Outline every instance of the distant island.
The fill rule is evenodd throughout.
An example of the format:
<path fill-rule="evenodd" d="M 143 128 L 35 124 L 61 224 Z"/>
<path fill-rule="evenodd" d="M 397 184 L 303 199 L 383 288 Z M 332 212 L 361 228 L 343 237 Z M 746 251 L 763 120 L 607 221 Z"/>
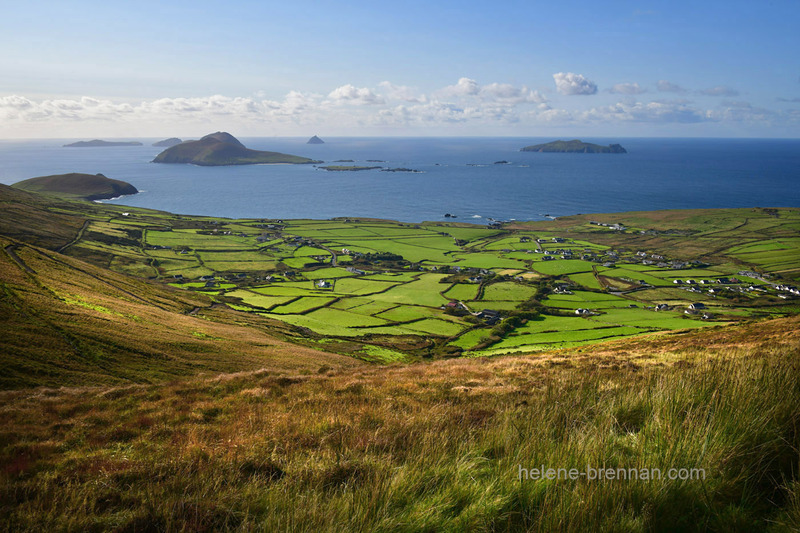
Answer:
<path fill-rule="evenodd" d="M 293 164 L 321 163 L 308 158 L 275 152 L 248 149 L 232 135 L 226 132 L 217 132 L 204 136 L 200 140 L 183 142 L 166 149 L 157 156 L 152 162 L 157 163 L 190 164 L 202 166 L 217 166 L 284 163 Z"/>
<path fill-rule="evenodd" d="M 579 140 L 564 141 L 559 140 L 548 143 L 524 147 L 519 151 L 532 152 L 569 153 L 628 153 L 620 144 L 613 144 L 606 146 L 583 142 Z"/>
<path fill-rule="evenodd" d="M 354 171 L 359 171 L 379 169 L 383 167 L 377 166 L 368 166 L 346 165 L 331 165 L 327 166 L 322 166 L 317 168 L 323 169 L 327 171 L 341 172 Z"/>
<path fill-rule="evenodd" d="M 151 145 L 157 147 L 170 147 L 174 146 L 183 142 L 181 139 L 173 137 L 156 142 Z"/>
<path fill-rule="evenodd" d="M 133 141 L 129 142 L 119 141 L 121 142 L 113 141 L 107 141 L 95 139 L 90 141 L 80 141 L 68 144 L 62 145 L 65 147 L 101 147 L 124 146 L 142 146 L 142 143 Z"/>
<path fill-rule="evenodd" d="M 320 138 L 318 136 L 314 135 L 314 136 L 310 138 L 307 142 L 307 144 L 324 144 L 325 142 Z"/>
<path fill-rule="evenodd" d="M 108 178 L 102 174 L 95 175 L 79 173 L 67 173 L 69 174 L 53 175 L 32 178 L 15 183 L 12 187 L 29 192 L 47 194 L 72 199 L 98 200 L 114 198 L 119 196 L 137 194 L 138 190 L 128 182 Z"/>
<path fill-rule="evenodd" d="M 403 167 L 399 167 L 397 168 L 384 168 L 380 171 L 385 172 L 391 172 L 412 173 L 422 173 L 424 172 L 419 170 L 408 168 Z"/>

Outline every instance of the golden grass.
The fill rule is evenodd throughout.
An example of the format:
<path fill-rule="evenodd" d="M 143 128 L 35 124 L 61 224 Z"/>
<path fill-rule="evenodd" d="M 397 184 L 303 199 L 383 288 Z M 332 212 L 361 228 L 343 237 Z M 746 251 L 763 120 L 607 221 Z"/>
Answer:
<path fill-rule="evenodd" d="M 314 372 L 255 370 L 148 385 L 25 390 L 0 393 L 0 477 L 2 484 L 0 511 L 14 530 L 232 530 L 399 531 L 596 530 L 663 531 L 791 529 L 798 526 L 797 481 L 800 386 L 798 318 L 714 330 L 702 335 L 665 335 L 604 345 L 599 353 L 588 349 L 533 356 L 450 360 L 415 365 L 347 368 L 323 367 Z M 550 466 L 619 465 L 641 468 L 694 467 L 708 470 L 706 482 L 519 482 L 517 466 Z"/>

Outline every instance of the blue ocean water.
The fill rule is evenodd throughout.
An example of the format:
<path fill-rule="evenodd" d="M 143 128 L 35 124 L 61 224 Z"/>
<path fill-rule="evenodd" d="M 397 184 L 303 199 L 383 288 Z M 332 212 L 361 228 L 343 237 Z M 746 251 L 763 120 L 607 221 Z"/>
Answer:
<path fill-rule="evenodd" d="M 100 173 L 132 183 L 141 191 L 138 195 L 117 199 L 114 203 L 158 209 L 178 213 L 232 217 L 287 218 L 377 217 L 412 222 L 444 219 L 445 212 L 457 215 L 459 221 L 485 223 L 485 218 L 531 220 L 574 214 L 681 208 L 764 207 L 800 207 L 800 140 L 726 139 L 663 139 L 647 138 L 581 139 L 599 144 L 620 143 L 628 150 L 628 154 L 551 154 L 520 152 L 521 147 L 555 139 L 545 138 L 324 138 L 325 145 L 308 145 L 305 138 L 240 138 L 247 147 L 289 153 L 326 161 L 355 160 L 353 164 L 412 168 L 422 173 L 358 172 L 328 172 L 309 165 L 267 165 L 216 167 L 156 164 L 149 162 L 162 150 L 149 145 L 157 139 L 142 139 L 143 147 L 66 148 L 61 145 L 73 140 L 0 141 L 0 183 L 8 184 L 35 176 L 73 172 Z"/>

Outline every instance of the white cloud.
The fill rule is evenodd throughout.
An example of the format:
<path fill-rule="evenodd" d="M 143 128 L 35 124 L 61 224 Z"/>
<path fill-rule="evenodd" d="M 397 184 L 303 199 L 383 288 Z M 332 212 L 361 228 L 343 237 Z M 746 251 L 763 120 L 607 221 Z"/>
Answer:
<path fill-rule="evenodd" d="M 706 112 L 691 107 L 683 101 L 670 102 L 663 101 L 646 102 L 621 102 L 608 106 L 592 109 L 582 114 L 582 118 L 593 121 L 611 121 L 665 123 L 693 123 L 705 121 L 708 117 Z"/>
<path fill-rule="evenodd" d="M 358 88 L 350 84 L 347 84 L 332 91 L 328 96 L 331 101 L 339 103 L 345 102 L 366 105 L 382 104 L 386 102 L 370 89 L 366 88 Z"/>
<path fill-rule="evenodd" d="M 657 83 L 657 88 L 660 92 L 683 93 L 687 90 L 678 85 L 673 83 L 666 80 L 659 80 Z"/>
<path fill-rule="evenodd" d="M 608 91 L 613 94 L 636 95 L 642 94 L 647 92 L 647 90 L 643 88 L 637 83 L 619 83 L 621 84 L 616 84 Z"/>
<path fill-rule="evenodd" d="M 474 80 L 462 76 L 455 85 L 448 86 L 437 92 L 439 96 L 448 97 L 455 97 L 474 96 L 479 94 L 480 90 L 479 84 Z"/>
<path fill-rule="evenodd" d="M 379 87 L 383 90 L 386 98 L 390 100 L 397 100 L 415 103 L 421 103 L 426 101 L 427 99 L 425 95 L 418 95 L 411 87 L 395 85 L 388 81 L 379 82 Z"/>
<path fill-rule="evenodd" d="M 527 87 L 495 82 L 483 85 L 469 78 L 461 78 L 456 84 L 424 94 L 406 86 L 383 82 L 373 89 L 346 84 L 324 94 L 291 91 L 281 98 L 211 96 L 186 98 L 167 98 L 131 103 L 88 97 L 35 100 L 21 95 L 0 96 L 0 137 L 119 136 L 157 136 L 167 126 L 172 132 L 199 135 L 208 131 L 225 130 L 242 135 L 304 134 L 312 125 L 315 131 L 333 131 L 345 134 L 374 132 L 400 134 L 404 132 L 438 134 L 517 131 L 535 126 L 580 128 L 630 123 L 655 124 L 727 123 L 740 125 L 747 123 L 762 126 L 795 127 L 800 121 L 800 110 L 770 110 L 756 107 L 746 102 L 721 101 L 717 107 L 709 108 L 685 99 L 638 101 L 630 94 L 642 88 L 634 83 L 614 87 L 624 94 L 619 102 L 606 106 L 563 109 L 549 103 L 543 95 Z M 586 78 L 564 75 L 572 90 L 592 90 Z"/>
<path fill-rule="evenodd" d="M 559 72 L 553 75 L 556 86 L 558 92 L 565 95 L 592 95 L 597 93 L 597 85 L 582 75 L 580 74 Z"/>
<path fill-rule="evenodd" d="M 490 101 L 503 104 L 513 105 L 527 103 L 546 103 L 546 99 L 540 92 L 532 90 L 525 86 L 518 88 L 508 84 L 491 83 L 480 88 L 479 95 L 484 101 Z"/>

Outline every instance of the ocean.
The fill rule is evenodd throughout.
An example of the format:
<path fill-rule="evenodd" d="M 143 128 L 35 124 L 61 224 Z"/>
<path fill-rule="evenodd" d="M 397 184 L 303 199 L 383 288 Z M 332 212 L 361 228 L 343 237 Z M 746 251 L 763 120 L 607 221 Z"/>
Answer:
<path fill-rule="evenodd" d="M 261 165 L 220 167 L 156 164 L 149 162 L 162 150 L 150 145 L 158 139 L 138 139 L 144 147 L 69 148 L 61 146 L 75 139 L 0 141 L 0 183 L 9 184 L 31 177 L 72 172 L 98 173 L 132 183 L 142 192 L 110 202 L 180 213 L 241 218 L 293 218 L 374 217 L 410 222 L 444 220 L 446 212 L 457 217 L 455 221 L 484 223 L 488 220 L 537 220 L 569 214 L 695 208 L 758 207 L 800 207 L 800 140 L 734 139 L 581 138 L 599 144 L 619 143 L 628 150 L 628 154 L 554 154 L 519 152 L 523 146 L 555 140 L 551 138 L 339 138 L 322 136 L 326 144 L 308 145 L 305 138 L 239 138 L 249 148 L 289 153 L 336 164 L 411 168 L 419 173 L 369 171 L 349 172 L 328 172 L 309 165 Z M 332 163 L 337 160 L 351 160 L 355 163 Z"/>

